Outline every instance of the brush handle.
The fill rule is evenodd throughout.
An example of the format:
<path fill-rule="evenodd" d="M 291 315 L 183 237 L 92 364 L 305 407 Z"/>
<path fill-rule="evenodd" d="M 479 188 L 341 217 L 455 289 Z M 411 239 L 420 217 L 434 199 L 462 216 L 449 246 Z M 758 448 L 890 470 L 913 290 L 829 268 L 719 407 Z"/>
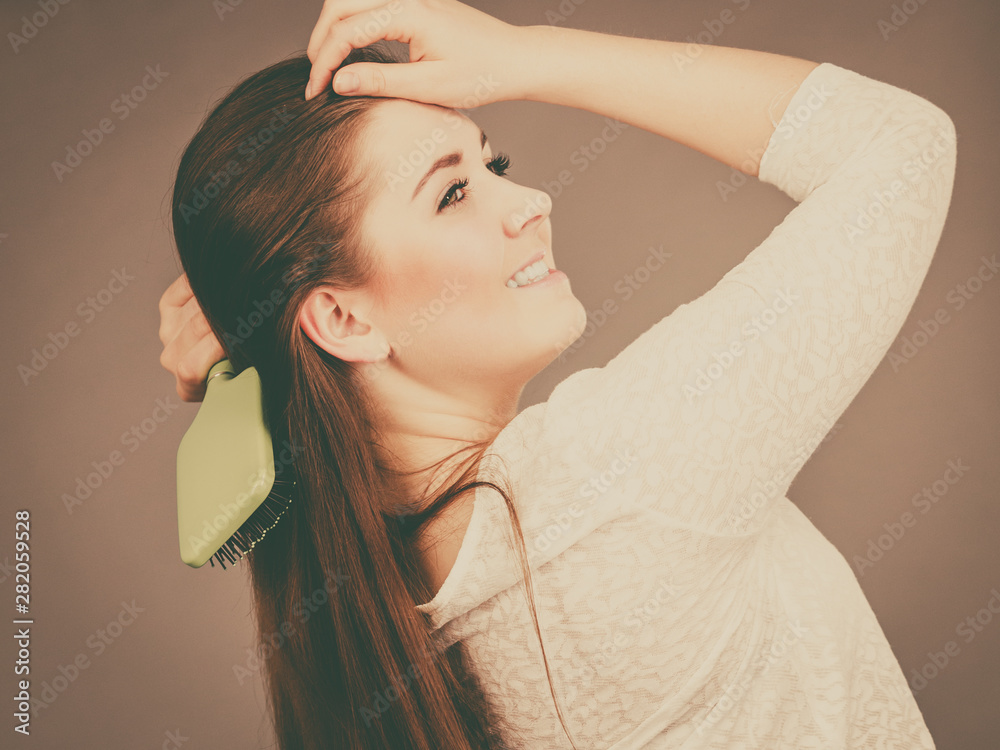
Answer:
<path fill-rule="evenodd" d="M 228 377 L 223 377 L 224 381 L 236 376 L 236 372 L 231 363 L 228 359 L 222 359 L 210 368 L 206 381 L 209 386 L 217 376 L 230 376 Z"/>

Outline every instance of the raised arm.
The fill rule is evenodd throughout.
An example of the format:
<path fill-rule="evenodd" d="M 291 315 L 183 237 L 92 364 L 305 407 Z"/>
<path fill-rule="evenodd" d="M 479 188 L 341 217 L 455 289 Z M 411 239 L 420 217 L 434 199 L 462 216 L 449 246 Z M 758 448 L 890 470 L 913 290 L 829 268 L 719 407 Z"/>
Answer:
<path fill-rule="evenodd" d="M 653 487 L 640 501 L 680 522 L 718 533 L 750 533 L 760 525 L 813 452 L 880 363 L 912 308 L 941 236 L 951 197 L 957 157 L 955 125 L 941 108 L 913 93 L 826 62 L 812 70 L 789 104 L 760 161 L 760 178 L 799 202 L 777 228 L 709 291 L 676 309 L 636 339 L 604 367 L 581 370 L 560 383 L 549 398 L 538 452 L 547 456 L 570 455 L 579 475 L 598 474 L 617 450 L 633 456 L 627 480 Z M 616 512 L 607 495 L 605 512 Z"/>
<path fill-rule="evenodd" d="M 704 45 L 696 52 L 690 44 L 619 36 L 554 26 L 532 26 L 522 29 L 530 42 L 525 45 L 523 98 L 574 107 L 600 114 L 672 139 L 750 175 L 757 176 L 761 156 L 790 99 L 804 79 L 820 63 L 760 51 Z"/>
<path fill-rule="evenodd" d="M 369 0 L 326 0 L 307 47 L 313 65 L 306 93 L 307 100 L 331 84 L 341 94 L 404 98 L 449 107 L 471 108 L 497 101 L 523 99 L 559 104 L 606 115 L 672 139 L 754 176 L 769 138 L 796 88 L 818 63 L 760 51 L 642 39 L 553 26 L 513 26 L 455 0 L 438 0 L 434 3 Z M 389 38 L 410 44 L 410 63 L 389 65 L 360 62 L 340 67 L 351 49 Z"/>

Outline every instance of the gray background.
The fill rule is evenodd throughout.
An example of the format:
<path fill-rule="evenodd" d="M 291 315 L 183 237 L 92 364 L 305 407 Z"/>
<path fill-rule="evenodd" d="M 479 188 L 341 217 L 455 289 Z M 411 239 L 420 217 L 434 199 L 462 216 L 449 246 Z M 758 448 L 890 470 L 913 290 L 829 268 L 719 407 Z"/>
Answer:
<path fill-rule="evenodd" d="M 175 494 L 175 449 L 198 407 L 178 401 L 172 377 L 159 366 L 158 298 L 181 270 L 168 231 L 170 186 L 181 151 L 214 101 L 243 76 L 305 47 L 321 3 L 245 0 L 221 16 L 211 0 L 176 2 L 71 0 L 15 53 L 8 37 L 0 46 L 0 106 L 3 200 L 0 209 L 0 301 L 5 327 L 2 357 L 5 485 L 0 526 L 0 602 L 12 613 L 13 512 L 26 507 L 32 512 L 32 685 L 36 696 L 81 654 L 87 663 L 33 722 L 31 740 L 10 743 L 14 653 L 11 636 L 0 638 L 0 684 L 5 705 L 0 744 L 13 747 L 251 748 L 272 742 L 259 675 L 239 683 L 233 666 L 246 665 L 253 638 L 249 593 L 243 570 L 190 569 L 178 559 Z M 859 579 L 907 676 L 953 640 L 961 650 L 916 696 L 939 748 L 992 749 L 1000 732 L 1000 616 L 994 615 L 969 644 L 954 629 L 986 606 L 1000 582 L 998 483 L 998 279 L 994 277 L 958 312 L 947 296 L 997 250 L 997 4 L 983 0 L 907 2 L 913 16 L 884 39 L 877 23 L 890 18 L 898 4 L 860 0 L 845 2 L 725 2 L 566 1 L 559 20 L 559 2 L 475 2 L 475 6 L 516 25 L 553 23 L 605 32 L 679 41 L 695 35 L 729 6 L 737 18 L 715 42 L 827 61 L 916 92 L 948 111 L 958 128 L 959 156 L 952 206 L 934 263 L 893 352 L 941 307 L 951 318 L 908 363 L 895 370 L 886 359 L 797 478 L 789 494 L 852 563 L 907 509 L 914 495 L 942 478 L 950 460 L 961 460 L 970 470 Z M 567 168 L 575 180 L 556 197 L 553 215 L 555 256 L 589 311 L 614 297 L 620 309 L 569 355 L 529 384 L 522 406 L 544 400 L 558 381 L 579 368 L 601 365 L 662 316 L 705 291 L 758 244 L 794 205 L 778 190 L 751 180 L 723 201 L 716 187 L 732 170 L 699 153 L 635 128 L 628 128 L 582 173 L 570 158 L 605 127 L 597 115 L 539 103 L 507 102 L 470 111 L 497 149 L 513 154 L 512 179 L 539 188 Z M 61 182 L 50 165 L 106 116 L 116 128 Z M 661 243 L 674 257 L 626 302 L 613 288 Z M 126 457 L 88 498 L 68 512 L 61 497 L 116 449 Z M 17 369 L 71 321 L 79 333 L 26 385 Z M 123 121 L 113 103 L 158 65 L 167 75 Z M 135 278 L 89 321 L 77 311 L 121 269 Z M 0 5 L 0 31 L 18 33 L 38 3 L 6 0 Z M 142 610 L 106 644 L 99 634 L 131 602 Z M 158 399 L 179 406 L 162 422 L 151 421 Z M 144 422 L 148 433 L 130 449 L 121 436 Z"/>

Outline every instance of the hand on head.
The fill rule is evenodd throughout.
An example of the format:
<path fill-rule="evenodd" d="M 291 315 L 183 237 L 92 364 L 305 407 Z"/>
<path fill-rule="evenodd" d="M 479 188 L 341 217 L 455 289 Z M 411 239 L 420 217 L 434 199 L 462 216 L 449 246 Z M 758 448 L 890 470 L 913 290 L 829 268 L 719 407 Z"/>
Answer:
<path fill-rule="evenodd" d="M 159 302 L 160 322 L 159 337 L 164 346 L 160 359 L 161 365 L 175 376 L 178 396 L 185 401 L 202 401 L 206 390 L 206 379 L 212 366 L 226 356 L 222 346 L 211 329 L 190 287 L 186 274 L 181 274 L 164 292 Z"/>
<path fill-rule="evenodd" d="M 305 99 L 310 99 L 330 85 L 332 78 L 334 91 L 339 94 L 403 98 L 452 108 L 470 108 L 497 101 L 520 98 L 516 81 L 523 77 L 513 74 L 519 51 L 524 45 L 520 27 L 513 26 L 454 0 L 437 0 L 433 3 L 422 0 L 327 0 L 310 38 L 306 54 L 313 63 Z M 409 44 L 410 63 L 386 65 L 371 63 L 356 63 L 337 69 L 353 48 L 363 47 L 382 39 L 399 41 Z M 346 86 L 351 73 L 356 77 L 356 89 Z"/>

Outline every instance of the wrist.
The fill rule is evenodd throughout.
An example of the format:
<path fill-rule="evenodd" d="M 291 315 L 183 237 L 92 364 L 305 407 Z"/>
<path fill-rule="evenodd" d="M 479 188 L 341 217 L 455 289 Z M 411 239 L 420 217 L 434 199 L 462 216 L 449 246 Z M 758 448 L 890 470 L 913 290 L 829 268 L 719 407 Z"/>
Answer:
<path fill-rule="evenodd" d="M 564 76 L 575 67 L 571 61 L 569 41 L 579 30 L 547 25 L 516 26 L 513 41 L 508 60 L 513 60 L 510 69 L 511 78 L 506 98 L 530 101 L 553 102 L 560 87 L 559 80 L 560 75 Z M 567 83 L 564 77 L 563 86 Z"/>

